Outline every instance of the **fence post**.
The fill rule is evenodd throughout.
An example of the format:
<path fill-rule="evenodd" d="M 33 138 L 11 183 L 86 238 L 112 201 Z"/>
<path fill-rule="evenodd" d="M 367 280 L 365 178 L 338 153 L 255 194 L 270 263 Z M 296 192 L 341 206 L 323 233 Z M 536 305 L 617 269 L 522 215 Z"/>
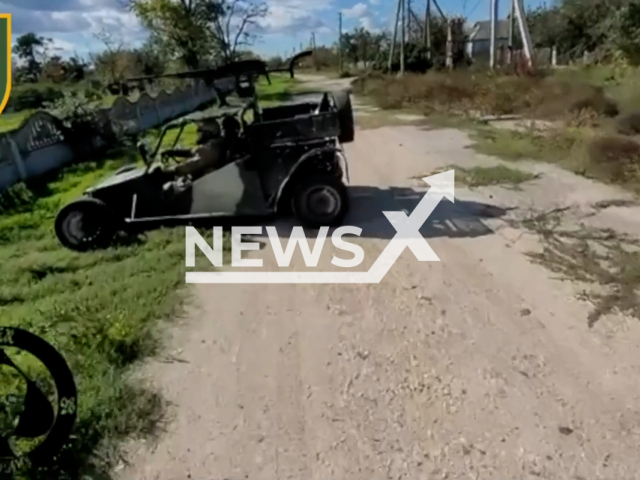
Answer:
<path fill-rule="evenodd" d="M 12 138 L 8 138 L 9 143 L 13 154 L 13 158 L 19 172 L 21 180 L 27 180 L 27 174 L 25 166 L 20 152 L 16 143 Z"/>

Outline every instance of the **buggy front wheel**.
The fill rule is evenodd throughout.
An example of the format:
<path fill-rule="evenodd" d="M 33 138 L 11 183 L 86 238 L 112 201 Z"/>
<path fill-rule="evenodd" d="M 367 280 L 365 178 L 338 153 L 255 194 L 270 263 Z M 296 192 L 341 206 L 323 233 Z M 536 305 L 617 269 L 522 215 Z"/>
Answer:
<path fill-rule="evenodd" d="M 349 199 L 347 189 L 343 182 L 337 177 L 317 175 L 310 178 L 301 183 L 295 190 L 292 197 L 292 207 L 295 217 L 305 226 L 313 228 L 319 228 L 323 226 L 337 226 L 341 224 L 349 209 Z"/>
<path fill-rule="evenodd" d="M 83 251 L 108 247 L 116 232 L 116 225 L 113 215 L 104 203 L 96 199 L 88 197 L 73 202 L 64 207 L 57 216 L 55 222 L 55 232 L 62 245 L 70 250 Z"/>

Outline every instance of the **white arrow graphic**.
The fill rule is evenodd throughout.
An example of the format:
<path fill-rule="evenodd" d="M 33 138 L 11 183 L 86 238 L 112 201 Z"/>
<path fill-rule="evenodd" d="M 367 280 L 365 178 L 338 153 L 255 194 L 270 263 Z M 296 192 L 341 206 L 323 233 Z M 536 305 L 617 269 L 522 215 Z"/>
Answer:
<path fill-rule="evenodd" d="M 431 186 L 409 216 L 403 211 L 382 212 L 397 232 L 368 271 L 360 272 L 239 272 L 224 271 L 204 272 L 186 272 L 186 283 L 241 283 L 258 284 L 277 283 L 281 284 L 300 283 L 322 284 L 327 283 L 343 284 L 348 283 L 380 283 L 405 248 L 409 248 L 419 261 L 441 261 L 419 230 L 444 197 L 454 203 L 455 178 L 453 169 L 421 179 Z"/>

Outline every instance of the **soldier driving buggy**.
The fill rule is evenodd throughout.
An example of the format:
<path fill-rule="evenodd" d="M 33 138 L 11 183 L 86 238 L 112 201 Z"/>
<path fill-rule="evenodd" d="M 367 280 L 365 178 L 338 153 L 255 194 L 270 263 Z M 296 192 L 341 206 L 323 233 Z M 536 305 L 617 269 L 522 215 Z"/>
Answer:
<path fill-rule="evenodd" d="M 264 216 L 291 211 L 304 226 L 313 227 L 340 225 L 348 210 L 349 202 L 347 191 L 348 166 L 341 144 L 354 141 L 354 124 L 349 91 L 322 94 L 321 102 L 300 102 L 262 109 L 254 93 L 243 105 L 236 108 L 226 105 L 211 113 L 194 114 L 165 125 L 153 149 L 145 140 L 137 146 L 144 163 L 144 167 L 126 166 L 101 183 L 87 190 L 83 196 L 62 208 L 55 221 L 55 229 L 60 242 L 67 248 L 80 251 L 108 246 L 118 231 L 125 231 L 137 224 L 175 220 L 187 224 L 197 219 L 236 216 Z M 223 158 L 216 169 L 194 174 L 179 174 L 176 165 L 180 163 L 175 147 L 190 123 L 217 122 L 221 125 L 219 138 L 208 145 L 217 159 Z M 171 149 L 162 149 L 163 141 L 168 133 L 178 131 Z M 237 86 L 252 93 L 253 76 L 248 75 L 249 85 Z"/>

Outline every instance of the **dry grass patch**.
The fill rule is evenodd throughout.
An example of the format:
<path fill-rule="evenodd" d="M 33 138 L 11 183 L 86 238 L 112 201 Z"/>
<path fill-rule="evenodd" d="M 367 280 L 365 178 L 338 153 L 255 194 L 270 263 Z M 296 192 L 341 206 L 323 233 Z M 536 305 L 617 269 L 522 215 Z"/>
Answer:
<path fill-rule="evenodd" d="M 620 134 L 625 135 L 640 135 L 640 111 L 636 111 L 621 115 L 616 119 L 615 124 L 616 131 Z"/>
<path fill-rule="evenodd" d="M 603 315 L 618 312 L 640 319 L 640 241 L 610 230 L 582 227 L 572 229 L 563 227 L 560 211 L 535 217 L 525 222 L 525 226 L 539 234 L 543 244 L 542 252 L 528 254 L 533 261 L 544 266 L 564 279 L 580 282 L 590 286 L 579 295 L 581 299 L 590 301 L 594 307 L 588 318 L 588 324 L 591 328 Z"/>
<path fill-rule="evenodd" d="M 590 171 L 598 178 L 602 179 L 610 183 L 623 184 L 637 183 L 639 179 L 640 153 L 640 143 L 633 139 L 624 136 L 608 135 L 593 138 L 588 144 L 587 147 Z"/>
<path fill-rule="evenodd" d="M 484 186 L 501 185 L 506 185 L 516 189 L 522 183 L 536 179 L 538 176 L 534 174 L 502 165 L 487 167 L 481 167 L 465 168 L 452 165 L 440 169 L 427 175 L 418 175 L 411 178 L 420 179 L 428 175 L 432 175 L 453 169 L 455 172 L 455 180 L 456 184 L 463 185 L 472 188 Z"/>
<path fill-rule="evenodd" d="M 580 151 L 589 133 L 587 129 L 579 128 L 561 128 L 541 130 L 532 129 L 516 131 L 486 127 L 478 127 L 472 134 L 472 138 L 477 142 L 474 146 L 475 150 L 481 153 L 511 160 L 518 160 L 522 159 L 551 161 L 568 165 L 577 157 L 581 157 Z"/>
<path fill-rule="evenodd" d="M 477 128 L 472 137 L 477 141 L 473 148 L 481 153 L 511 160 L 529 159 L 557 163 L 567 169 L 585 177 L 597 179 L 606 183 L 619 185 L 631 190 L 640 192 L 640 142 L 632 138 L 613 134 L 604 134 L 591 127 L 567 127 L 542 132 L 532 131 L 514 131 L 486 128 Z"/>
<path fill-rule="evenodd" d="M 520 114 L 543 118 L 555 117 L 588 109 L 595 111 L 598 115 L 613 117 L 617 115 L 619 110 L 616 102 L 607 96 L 602 88 L 567 78 L 556 78 L 552 76 L 527 77 L 488 72 L 455 71 L 446 73 L 433 72 L 422 75 L 410 74 L 400 77 L 371 74 L 360 78 L 352 83 L 355 92 L 372 98 L 380 108 L 391 109 L 400 109 L 408 106 L 421 109 L 426 115 L 435 112 L 445 112 L 464 115 L 493 115 Z"/>

